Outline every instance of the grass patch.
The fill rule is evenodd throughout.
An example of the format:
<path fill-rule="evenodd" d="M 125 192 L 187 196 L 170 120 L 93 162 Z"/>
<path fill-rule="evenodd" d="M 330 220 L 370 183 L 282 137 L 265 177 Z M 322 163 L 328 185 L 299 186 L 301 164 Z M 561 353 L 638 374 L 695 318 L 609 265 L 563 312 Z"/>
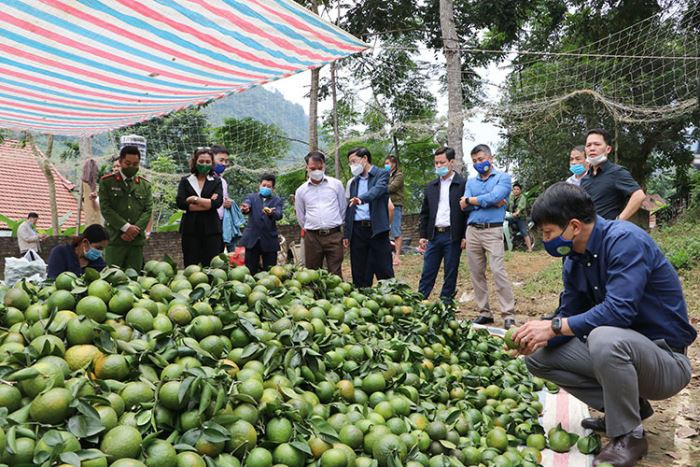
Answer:
<path fill-rule="evenodd" d="M 530 279 L 526 280 L 523 286 L 523 292 L 528 295 L 533 296 L 544 294 L 558 294 L 563 288 L 561 276 L 562 272 L 562 264 L 560 260 L 552 263 L 537 273 Z"/>
<path fill-rule="evenodd" d="M 651 235 L 674 267 L 680 271 L 700 267 L 700 223 L 687 220 L 682 220 L 671 226 L 660 228 Z"/>

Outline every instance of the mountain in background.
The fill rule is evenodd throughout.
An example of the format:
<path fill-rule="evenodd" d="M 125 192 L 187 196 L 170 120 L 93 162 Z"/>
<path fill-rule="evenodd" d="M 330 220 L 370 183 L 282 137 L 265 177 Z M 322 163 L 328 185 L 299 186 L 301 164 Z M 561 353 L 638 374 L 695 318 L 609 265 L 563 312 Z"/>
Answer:
<path fill-rule="evenodd" d="M 299 163 L 308 152 L 308 116 L 302 106 L 286 100 L 282 94 L 276 90 L 268 90 L 260 86 L 256 86 L 243 92 L 231 95 L 221 99 L 214 101 L 202 109 L 211 125 L 215 127 L 221 125 L 226 118 L 241 118 L 250 117 L 267 124 L 275 124 L 290 140 L 290 151 L 283 157 L 280 165 L 287 166 Z"/>

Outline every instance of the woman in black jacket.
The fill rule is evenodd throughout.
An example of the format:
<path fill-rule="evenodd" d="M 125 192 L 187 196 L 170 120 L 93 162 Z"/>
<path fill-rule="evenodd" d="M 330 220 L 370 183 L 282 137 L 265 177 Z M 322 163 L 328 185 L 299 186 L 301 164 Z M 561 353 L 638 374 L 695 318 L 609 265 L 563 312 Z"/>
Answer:
<path fill-rule="evenodd" d="M 222 251 L 222 228 L 217 212 L 223 201 L 223 195 L 221 179 L 215 176 L 213 170 L 213 155 L 209 148 L 198 148 L 190 161 L 190 167 L 191 175 L 183 177 L 180 181 L 176 200 L 178 208 L 185 211 L 180 223 L 183 257 L 185 266 L 196 264 L 209 265 L 212 259 Z"/>

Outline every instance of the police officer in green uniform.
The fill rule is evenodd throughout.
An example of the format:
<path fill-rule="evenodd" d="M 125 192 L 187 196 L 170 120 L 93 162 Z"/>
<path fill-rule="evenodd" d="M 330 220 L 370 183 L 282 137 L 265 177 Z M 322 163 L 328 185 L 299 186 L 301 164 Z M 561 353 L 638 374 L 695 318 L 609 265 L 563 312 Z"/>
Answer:
<path fill-rule="evenodd" d="M 99 192 L 100 205 L 109 235 L 109 243 L 105 250 L 105 259 L 107 264 L 121 267 L 123 269 L 131 268 L 137 271 L 142 270 L 146 227 L 152 215 L 152 196 L 150 183 L 145 179 L 137 175 L 141 158 L 139 150 L 136 146 L 124 146 L 121 150 L 119 156 L 119 170 L 101 178 Z"/>

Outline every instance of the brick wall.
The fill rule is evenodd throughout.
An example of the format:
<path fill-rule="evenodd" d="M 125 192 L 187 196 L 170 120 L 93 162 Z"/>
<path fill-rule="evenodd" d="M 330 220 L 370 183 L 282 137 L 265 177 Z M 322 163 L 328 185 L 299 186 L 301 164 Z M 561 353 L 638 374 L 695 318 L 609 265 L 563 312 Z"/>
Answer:
<path fill-rule="evenodd" d="M 183 262 L 179 232 L 165 232 L 161 233 L 153 233 L 144 250 L 145 260 L 155 259 L 160 260 L 166 253 L 181 267 Z M 413 247 L 417 246 L 418 232 L 418 214 L 403 215 L 402 226 L 405 246 L 409 244 Z M 17 257 L 19 253 L 16 238 L 8 237 L 0 237 L 0 279 L 4 277 L 4 269 L 5 257 Z M 298 225 L 279 225 L 278 229 L 280 234 L 286 238 L 288 245 L 294 242 L 298 242 L 300 237 L 300 230 Z M 48 262 L 48 255 L 53 247 L 68 240 L 66 237 L 50 237 L 42 242 L 42 250 L 41 255 L 44 260 Z"/>

